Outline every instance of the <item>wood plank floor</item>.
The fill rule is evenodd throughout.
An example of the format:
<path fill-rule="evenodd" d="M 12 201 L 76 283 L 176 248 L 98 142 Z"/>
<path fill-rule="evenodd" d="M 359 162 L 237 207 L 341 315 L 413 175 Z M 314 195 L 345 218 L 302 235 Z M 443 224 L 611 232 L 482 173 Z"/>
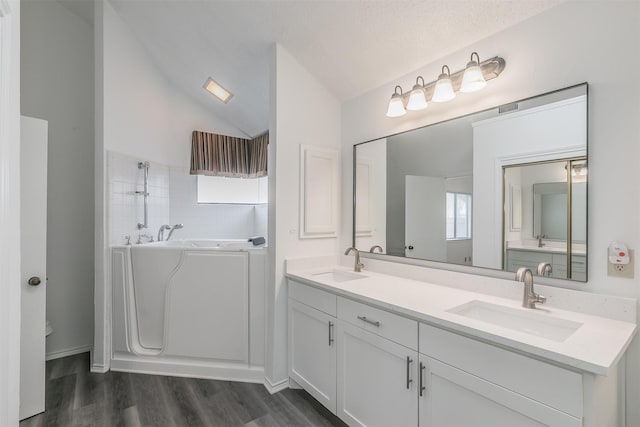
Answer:
<path fill-rule="evenodd" d="M 288 389 L 272 395 L 260 384 L 172 377 L 114 372 L 95 374 L 89 372 L 89 352 L 79 355 L 48 361 L 46 367 L 46 412 L 20 422 L 20 427 L 89 426 L 151 426 L 155 427 L 174 426 L 245 426 L 249 427 L 308 426 L 347 426 L 304 391 Z"/>

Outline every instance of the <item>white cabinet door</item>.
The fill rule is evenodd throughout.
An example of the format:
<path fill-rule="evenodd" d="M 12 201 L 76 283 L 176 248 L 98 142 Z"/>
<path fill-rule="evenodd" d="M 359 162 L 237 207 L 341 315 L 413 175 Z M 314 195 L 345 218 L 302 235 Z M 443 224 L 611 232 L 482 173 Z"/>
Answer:
<path fill-rule="evenodd" d="M 326 407 L 334 413 L 336 412 L 336 365 L 335 318 L 308 306 L 293 300 L 289 300 L 289 349 L 290 377 Z"/>
<path fill-rule="evenodd" d="M 420 427 L 469 427 L 512 427 L 557 426 L 570 427 L 583 425 L 581 420 L 475 376 L 426 356 L 420 355 L 419 370 L 421 371 L 419 385 L 424 387 L 419 398 L 419 413 Z"/>
<path fill-rule="evenodd" d="M 338 416 L 351 426 L 363 426 L 400 427 L 417 426 L 418 421 L 417 372 L 417 352 L 340 320 L 338 326 Z"/>

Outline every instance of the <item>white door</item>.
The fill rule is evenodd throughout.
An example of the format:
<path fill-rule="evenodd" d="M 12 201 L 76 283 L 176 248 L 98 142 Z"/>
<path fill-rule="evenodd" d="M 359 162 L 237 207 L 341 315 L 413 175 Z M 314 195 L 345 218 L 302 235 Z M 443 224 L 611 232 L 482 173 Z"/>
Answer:
<path fill-rule="evenodd" d="M 420 378 L 419 385 L 423 388 L 419 395 L 419 413 L 420 427 L 436 427 L 440 426 L 459 427 L 513 427 L 557 427 L 578 427 L 582 425 L 582 420 L 458 369 L 431 358 L 420 355 Z"/>
<path fill-rule="evenodd" d="M 46 280 L 46 226 L 47 204 L 47 139 L 48 125 L 47 121 L 22 116 L 21 121 L 21 337 L 20 368 L 20 420 L 45 411 L 45 370 Z"/>
<path fill-rule="evenodd" d="M 317 400 L 334 413 L 336 412 L 336 355 L 335 330 L 336 318 L 298 302 L 290 300 L 289 305 L 289 376 Z"/>
<path fill-rule="evenodd" d="M 338 383 L 337 387 L 338 403 L 338 416 L 350 426 L 386 427 L 393 426 L 401 427 L 418 426 L 417 362 L 417 352 L 343 321 L 338 321 Z"/>
<path fill-rule="evenodd" d="M 417 176 L 407 175 L 405 179 L 405 257 L 445 262 L 447 257 L 446 248 L 446 207 L 445 203 L 446 195 L 444 178 L 438 177 Z"/>

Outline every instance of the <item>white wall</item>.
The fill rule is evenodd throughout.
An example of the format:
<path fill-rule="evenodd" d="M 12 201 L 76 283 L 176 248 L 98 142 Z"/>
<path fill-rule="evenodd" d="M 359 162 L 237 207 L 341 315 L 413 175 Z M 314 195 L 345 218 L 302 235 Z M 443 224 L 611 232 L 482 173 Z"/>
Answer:
<path fill-rule="evenodd" d="M 610 2 L 606 1 L 568 2 L 465 48 L 348 102 L 342 105 L 343 170 L 345 174 L 343 181 L 344 201 L 350 197 L 350 172 L 352 144 L 380 137 L 438 120 L 532 96 L 585 81 L 589 82 L 589 280 L 586 284 L 565 284 L 585 291 L 633 297 L 640 297 L 640 276 L 632 280 L 607 277 L 606 249 L 610 241 L 620 239 L 636 249 L 640 244 L 639 228 L 640 206 L 639 188 L 640 170 L 636 164 L 639 157 L 640 118 L 640 83 L 635 74 L 640 65 L 640 26 L 640 3 L 633 1 Z M 386 107 L 394 85 L 399 84 L 406 88 L 412 86 L 416 75 L 437 76 L 442 64 L 447 63 L 454 69 L 463 68 L 470 51 L 478 51 L 483 59 L 498 54 L 506 59 L 506 68 L 500 77 L 489 82 L 488 88 L 475 94 L 466 94 L 449 103 L 430 106 L 426 112 L 408 115 L 398 120 L 385 117 Z M 627 425 L 640 425 L 640 345 L 636 337 L 627 355 Z M 350 236 L 350 211 L 346 208 L 343 212 L 344 236 Z M 349 240 L 343 237 L 343 246 Z"/>
<path fill-rule="evenodd" d="M 94 194 L 93 181 L 94 134 L 93 117 L 93 26 L 55 1 L 28 1 L 22 3 L 21 54 L 21 110 L 23 115 L 44 119 L 49 122 L 48 185 L 47 210 L 47 316 L 55 331 L 47 338 L 46 349 L 48 358 L 89 350 L 93 342 L 93 232 L 94 228 L 93 203 Z"/>
<path fill-rule="evenodd" d="M 0 229 L 0 342 L 2 346 L 0 353 L 0 426 L 18 426 L 19 413 L 20 330 L 20 165 L 20 2 L 16 0 L 0 3 L 0 183 L 0 201 L 0 224 L 4 224 Z"/>
<path fill-rule="evenodd" d="M 284 49 L 276 45 L 272 51 L 270 96 L 269 192 L 269 253 L 271 266 L 267 294 L 267 350 L 265 368 L 266 379 L 271 386 L 285 385 L 288 377 L 286 348 L 287 342 L 287 301 L 286 282 L 284 276 L 284 259 L 292 257 L 336 254 L 339 249 L 339 238 L 309 239 L 298 238 L 299 176 L 300 145 L 340 148 L 340 105 L 337 99 L 325 88 Z M 300 102 L 301 89 L 311 102 Z"/>
<path fill-rule="evenodd" d="M 95 134 L 96 225 L 95 262 L 96 293 L 95 326 L 95 351 L 92 370 L 101 371 L 108 369 L 109 339 L 108 320 L 110 293 L 107 285 L 108 268 L 107 245 L 109 232 L 106 208 L 108 191 L 106 176 L 106 150 L 168 166 L 188 167 L 190 160 L 191 134 L 194 129 L 241 137 L 248 137 L 244 133 L 210 113 L 171 85 L 112 7 L 108 1 L 100 1 L 95 3 L 95 67 L 96 71 L 95 98 L 96 105 Z"/>

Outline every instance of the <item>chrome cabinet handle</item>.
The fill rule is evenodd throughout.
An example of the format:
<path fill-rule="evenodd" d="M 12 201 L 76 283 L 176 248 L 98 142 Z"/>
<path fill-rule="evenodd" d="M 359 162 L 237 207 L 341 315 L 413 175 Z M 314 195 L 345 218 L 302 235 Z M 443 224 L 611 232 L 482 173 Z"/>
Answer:
<path fill-rule="evenodd" d="M 421 362 L 420 361 L 419 368 L 420 366 L 419 381 L 419 396 L 423 396 L 423 391 L 427 388 L 424 386 L 423 379 L 423 373 L 426 368 L 426 366 Z"/>
<path fill-rule="evenodd" d="M 369 319 L 365 316 L 357 316 L 358 319 L 365 322 L 375 326 L 378 327 L 382 326 L 380 325 L 382 324 L 378 321 L 374 321 Z"/>
<path fill-rule="evenodd" d="M 329 325 L 328 332 L 329 337 L 328 341 L 328 345 L 330 346 L 332 345 L 334 341 L 333 334 L 333 329 L 334 325 L 333 322 L 329 321 L 328 324 Z"/>
<path fill-rule="evenodd" d="M 407 355 L 406 362 L 406 388 L 409 389 L 410 389 L 410 385 L 413 381 L 410 377 L 410 369 L 411 363 L 414 361 L 408 356 Z"/>

